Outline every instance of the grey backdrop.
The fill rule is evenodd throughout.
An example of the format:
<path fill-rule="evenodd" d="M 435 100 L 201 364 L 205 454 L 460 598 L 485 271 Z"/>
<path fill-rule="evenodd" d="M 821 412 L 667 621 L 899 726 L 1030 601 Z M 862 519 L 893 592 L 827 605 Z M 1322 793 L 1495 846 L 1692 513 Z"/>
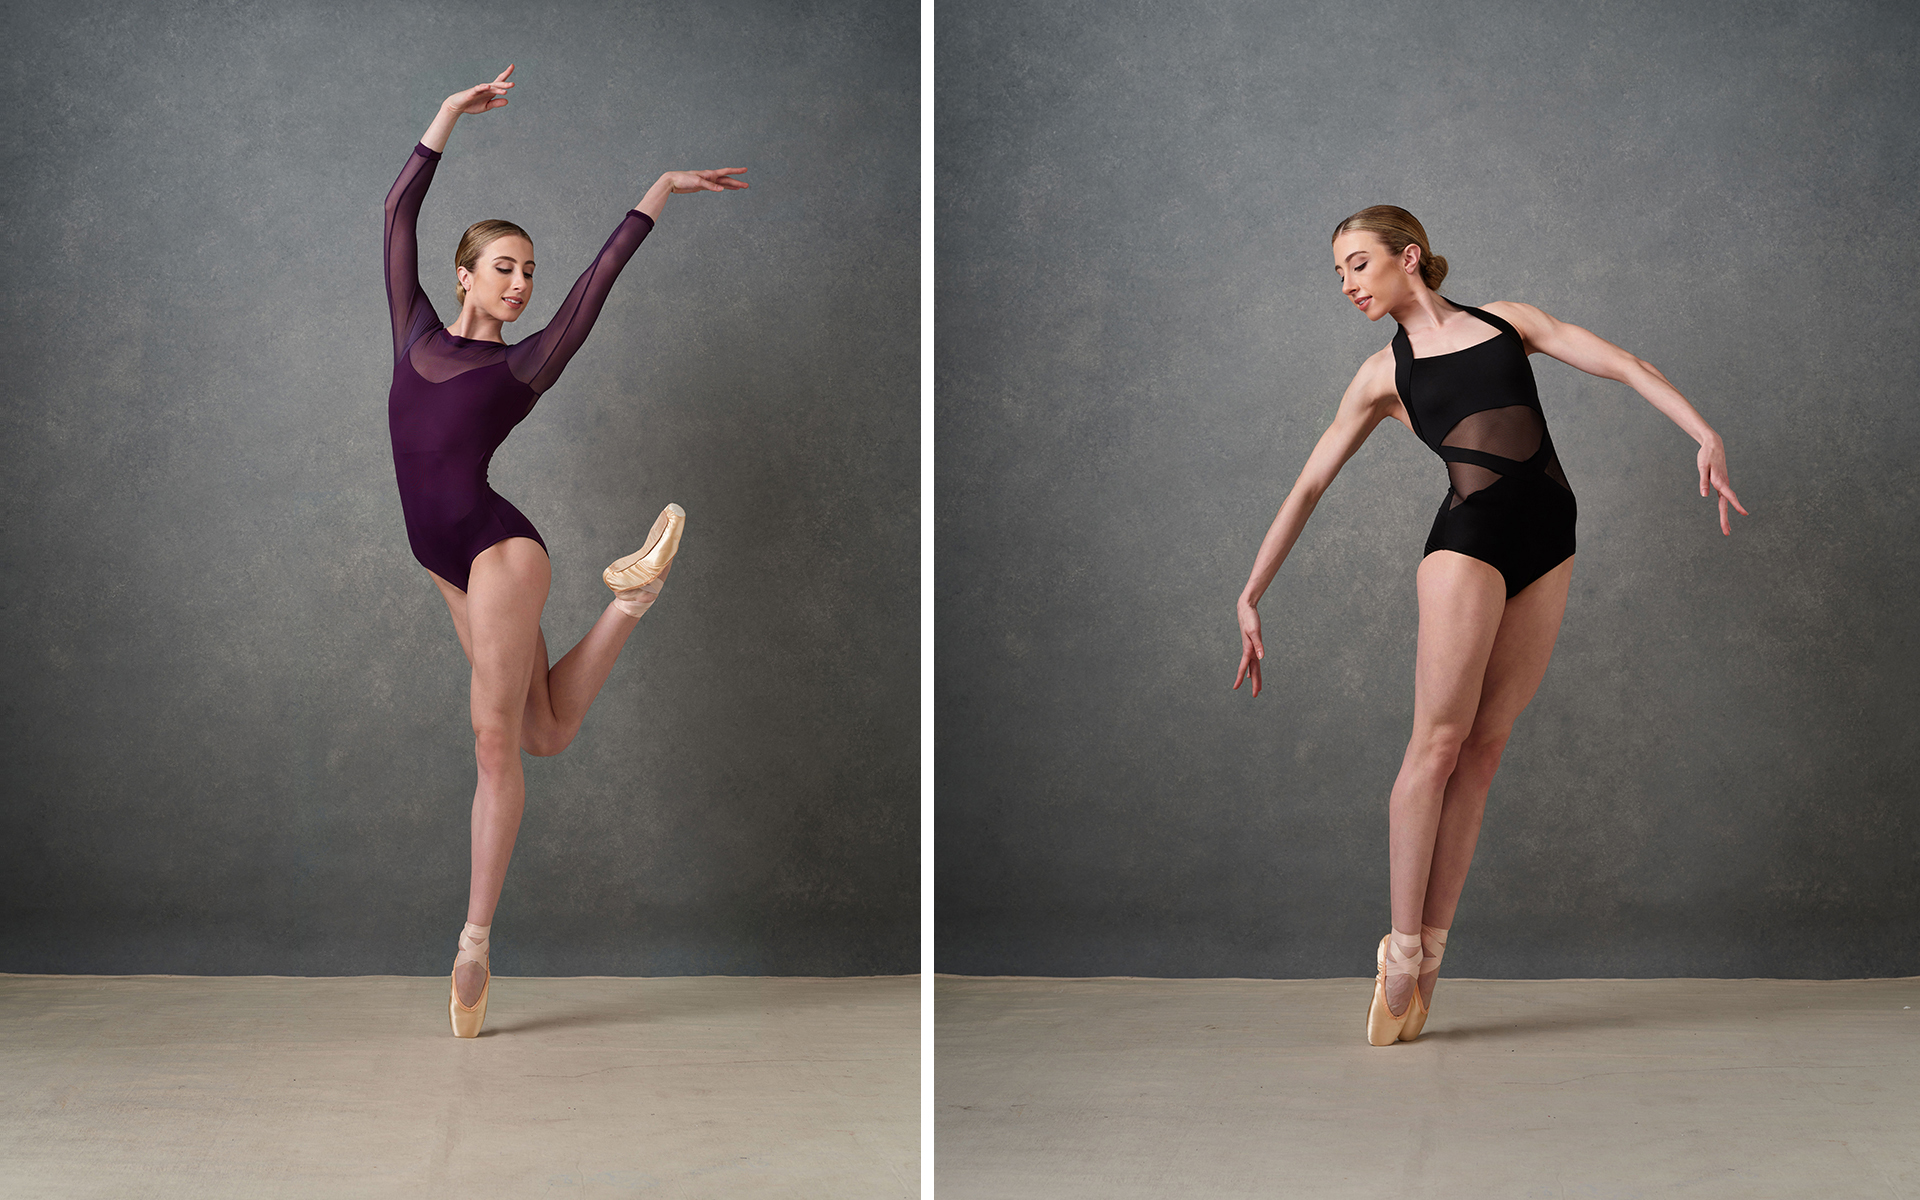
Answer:
<path fill-rule="evenodd" d="M 1726 540 L 1695 484 L 1694 443 L 1628 388 L 1533 358 L 1559 454 L 1580 501 L 1579 556 L 1557 658 L 1507 752 L 1450 944 L 1449 969 L 1478 976 L 1878 976 L 1920 974 L 1920 823 L 1915 817 L 1920 406 L 1915 401 L 1916 11 L 1910 4 L 1376 3 L 1025 4 L 951 0 L 941 6 L 937 62 L 937 967 L 954 973 L 1365 976 L 1387 921 L 1386 799 L 1411 723 L 1415 567 L 1446 477 L 1432 454 L 1399 426 L 1383 427 L 1343 472 L 1264 600 L 1267 693 L 1229 692 L 1239 648 L 1233 607 L 1262 536 L 1361 360 L 1392 337 L 1391 319 L 1370 324 L 1338 293 L 1328 241 L 1338 219 L 1375 202 L 1413 210 L 1454 269 L 1442 292 L 1462 303 L 1523 299 L 1657 364 L 1727 439 L 1733 483 L 1752 513 Z"/>
<path fill-rule="evenodd" d="M 391 352 L 380 261 L 384 196 L 444 96 L 516 64 L 511 104 L 459 122 L 421 216 L 422 279 L 450 320 L 454 242 L 471 221 L 505 216 L 533 233 L 543 281 L 510 342 L 541 328 L 614 226 L 663 169 L 747 165 L 749 192 L 676 197 L 615 288 L 587 345 L 494 460 L 493 483 L 541 528 L 555 564 L 544 628 L 558 656 L 607 603 L 600 568 L 637 545 L 662 504 L 683 503 L 690 527 L 669 589 L 635 634 L 574 747 L 528 766 L 529 805 L 496 923 L 494 964 L 505 974 L 855 974 L 917 971 L 918 24 L 913 5 L 850 3 L 172 3 L 5 7 L 6 297 L 4 613 L 6 786 L 0 829 L 0 971 L 308 974 L 446 971 L 463 916 L 473 773 L 465 665 L 442 599 L 408 552 L 385 428 Z"/>

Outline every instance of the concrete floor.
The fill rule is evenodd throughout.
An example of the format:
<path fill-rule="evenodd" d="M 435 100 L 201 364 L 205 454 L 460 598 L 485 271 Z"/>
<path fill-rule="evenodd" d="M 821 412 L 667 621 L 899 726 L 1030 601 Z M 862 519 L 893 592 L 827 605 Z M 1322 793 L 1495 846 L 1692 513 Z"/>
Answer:
<path fill-rule="evenodd" d="M 719 1197 L 901 1197 L 918 1195 L 919 981 L 915 978 L 495 979 L 484 1035 L 467 1041 L 449 1036 L 446 978 L 84 977 L 0 975 L 0 1194 L 9 1197 L 459 1197 L 576 1196 Z"/>
<path fill-rule="evenodd" d="M 1342 1197 L 1498 1200 L 1509 1197 L 1920 1198 L 1920 981 L 1474 981 L 1442 979 L 1425 1033 L 1415 1042 L 1374 1049 L 1363 1036 L 1372 980 L 1036 980 L 942 977 L 936 981 L 936 1176 L 939 1200 L 1101 1197 Z"/>

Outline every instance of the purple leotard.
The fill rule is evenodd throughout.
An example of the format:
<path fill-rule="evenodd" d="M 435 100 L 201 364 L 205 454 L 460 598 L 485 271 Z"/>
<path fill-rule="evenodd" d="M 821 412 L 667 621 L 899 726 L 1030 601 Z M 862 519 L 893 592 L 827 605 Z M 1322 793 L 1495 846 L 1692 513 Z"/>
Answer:
<path fill-rule="evenodd" d="M 528 537 L 546 546 L 531 522 L 488 485 L 487 471 L 492 455 L 558 376 L 588 334 L 616 277 L 655 224 L 646 214 L 630 209 L 544 330 L 513 345 L 454 336 L 444 328 L 418 278 L 416 221 L 440 154 L 418 144 L 385 201 L 385 270 L 394 338 L 394 372 L 389 401 L 389 422 L 397 480 L 411 549 L 421 565 L 465 591 L 472 561 L 480 552 L 508 537 Z"/>

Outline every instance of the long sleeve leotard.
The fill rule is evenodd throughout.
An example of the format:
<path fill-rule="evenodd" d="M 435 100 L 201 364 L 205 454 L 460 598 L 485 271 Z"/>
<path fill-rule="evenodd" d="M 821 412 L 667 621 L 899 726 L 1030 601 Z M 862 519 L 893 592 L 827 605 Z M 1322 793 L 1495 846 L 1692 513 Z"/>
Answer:
<path fill-rule="evenodd" d="M 385 272 L 394 339 L 394 370 L 389 399 L 389 422 L 396 475 L 410 546 L 421 565 L 465 591 L 473 558 L 491 545 L 510 537 L 528 537 L 546 546 L 531 522 L 488 485 L 487 468 L 495 451 L 556 379 L 588 334 L 616 277 L 655 224 L 646 214 L 630 209 L 544 330 L 513 345 L 454 336 L 442 324 L 418 277 L 416 219 L 441 154 L 418 144 L 392 188 L 385 204 Z"/>

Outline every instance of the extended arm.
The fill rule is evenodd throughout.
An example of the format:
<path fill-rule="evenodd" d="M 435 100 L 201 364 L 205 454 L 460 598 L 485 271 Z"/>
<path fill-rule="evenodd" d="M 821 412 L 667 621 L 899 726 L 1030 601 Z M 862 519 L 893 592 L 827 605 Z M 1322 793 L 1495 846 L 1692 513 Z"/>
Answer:
<path fill-rule="evenodd" d="M 730 177 L 745 171 L 746 167 L 703 171 L 671 171 L 663 174 L 636 205 L 627 212 L 587 270 L 578 279 L 552 321 L 541 332 L 512 347 L 507 358 L 515 376 L 539 393 L 549 389 L 591 331 L 616 278 L 655 224 L 668 195 L 699 191 L 745 190 L 747 183 Z"/>
<path fill-rule="evenodd" d="M 438 316 L 418 278 L 417 223 L 420 207 L 455 122 L 463 112 L 478 112 L 506 104 L 505 90 L 514 86 L 504 80 L 512 69 L 511 65 L 494 81 L 451 95 L 442 105 L 391 189 L 385 204 L 384 264 L 397 362 L 406 347 L 428 327 L 438 325 Z"/>
<path fill-rule="evenodd" d="M 421 203 L 433 177 L 439 154 L 418 145 L 409 157 L 385 202 L 384 265 L 396 364 L 406 348 L 428 323 L 437 323 L 438 317 L 418 278 L 417 236 L 416 229 Z"/>
<path fill-rule="evenodd" d="M 1254 697 L 1261 691 L 1260 661 L 1265 657 L 1257 606 L 1323 495 L 1339 471 L 1377 427 L 1392 412 L 1397 401 L 1393 379 L 1393 358 L 1388 350 L 1370 357 L 1347 388 L 1332 424 L 1325 430 L 1266 534 L 1237 605 L 1243 641 L 1243 654 L 1233 687 L 1237 690 L 1243 678 L 1251 678 Z"/>
<path fill-rule="evenodd" d="M 1529 347 L 1593 375 L 1621 382 L 1634 389 L 1698 443 L 1697 464 L 1701 496 L 1717 495 L 1722 534 L 1730 535 L 1729 505 L 1743 516 L 1749 515 L 1730 487 L 1723 440 L 1655 366 L 1577 325 L 1555 319 L 1535 306 L 1517 302 L 1497 302 L 1501 315 L 1515 325 Z"/>

